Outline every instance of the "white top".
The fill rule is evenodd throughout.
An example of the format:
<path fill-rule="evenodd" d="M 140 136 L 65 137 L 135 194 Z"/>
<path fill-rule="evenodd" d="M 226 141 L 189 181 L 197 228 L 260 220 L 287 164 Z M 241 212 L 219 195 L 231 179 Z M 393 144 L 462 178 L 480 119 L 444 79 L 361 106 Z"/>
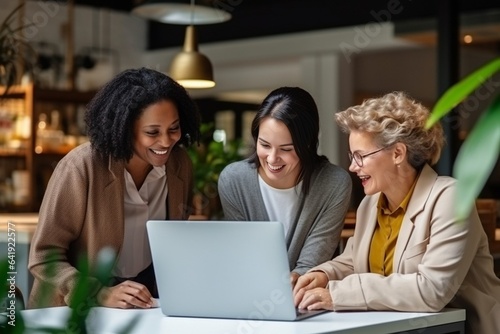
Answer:
<path fill-rule="evenodd" d="M 134 277 L 152 263 L 149 243 L 146 230 L 146 222 L 150 219 L 166 219 L 166 201 L 168 190 L 165 168 L 163 167 L 154 167 L 147 176 L 143 184 L 138 191 L 130 173 L 125 169 L 125 179 L 124 212 L 125 219 L 124 226 L 124 241 L 115 266 L 113 274 L 118 277 L 125 278 Z"/>
<path fill-rule="evenodd" d="M 281 222 L 284 228 L 285 236 L 288 233 L 291 222 L 294 218 L 299 200 L 300 187 L 302 183 L 302 181 L 294 187 L 286 189 L 279 189 L 272 187 L 265 182 L 259 174 L 259 183 L 262 197 L 265 204 L 266 210 L 270 220 Z"/>

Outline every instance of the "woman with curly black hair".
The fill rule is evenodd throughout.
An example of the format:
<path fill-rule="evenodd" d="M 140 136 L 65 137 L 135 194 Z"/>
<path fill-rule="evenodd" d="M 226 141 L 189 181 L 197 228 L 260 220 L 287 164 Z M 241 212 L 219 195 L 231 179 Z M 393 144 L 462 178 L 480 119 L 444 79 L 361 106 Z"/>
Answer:
<path fill-rule="evenodd" d="M 91 281 L 89 297 L 95 297 L 99 305 L 120 308 L 147 308 L 153 305 L 153 297 L 157 297 L 157 292 L 145 224 L 148 219 L 188 219 L 192 201 L 193 178 L 191 162 L 183 147 L 199 139 L 199 115 L 195 104 L 184 88 L 169 77 L 154 70 L 142 68 L 122 72 L 103 87 L 88 105 L 85 117 L 90 142 L 79 146 L 66 155 L 58 164 L 49 182 L 39 213 L 39 220 L 30 251 L 29 268 L 35 279 L 30 297 L 30 307 L 68 305 L 80 272 L 75 268 L 78 257 L 85 255 L 91 268 L 96 263 L 99 251 L 110 246 L 117 254 L 111 286 L 104 286 L 96 279 Z M 50 302 L 42 306 L 42 283 L 47 283 L 54 288 Z M 47 275 L 47 267 L 57 273 L 56 277 Z"/>

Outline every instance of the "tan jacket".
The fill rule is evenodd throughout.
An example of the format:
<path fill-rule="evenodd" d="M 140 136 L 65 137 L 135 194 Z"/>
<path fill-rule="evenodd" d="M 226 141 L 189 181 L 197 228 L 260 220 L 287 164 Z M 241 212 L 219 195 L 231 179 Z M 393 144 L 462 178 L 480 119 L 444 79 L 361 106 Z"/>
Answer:
<path fill-rule="evenodd" d="M 329 286 L 335 311 L 354 310 L 387 310 L 425 312 L 436 312 L 445 307 L 466 308 L 466 325 L 468 333 L 495 334 L 500 333 L 500 279 L 495 276 L 493 269 L 493 259 L 489 252 L 487 239 L 475 208 L 468 221 L 458 222 L 454 215 L 454 192 L 457 182 L 449 177 L 439 177 L 429 166 L 425 166 L 420 176 L 404 217 L 397 242 L 394 257 L 394 273 L 386 277 L 369 273 L 369 252 L 372 236 L 377 223 L 377 205 L 379 194 L 365 197 L 357 211 L 356 226 L 354 236 L 349 239 L 344 253 L 332 260 L 312 269 L 324 271 L 330 279 Z"/>
<path fill-rule="evenodd" d="M 118 254 L 122 245 L 124 234 L 124 163 L 101 158 L 95 154 L 88 143 L 75 148 L 59 162 L 48 184 L 40 210 L 38 224 L 32 240 L 28 267 L 35 278 L 29 301 L 29 307 L 67 305 L 76 281 L 78 256 L 87 255 L 90 266 L 95 264 L 98 252 L 105 247 L 110 247 Z M 175 147 L 167 163 L 166 168 L 168 186 L 167 209 L 169 219 L 187 219 L 191 208 L 193 183 L 192 176 L 192 165 L 187 153 L 181 148 Z M 52 297 L 48 305 L 39 303 L 42 292 L 41 281 L 50 282 L 52 288 L 46 289 Z M 101 286 L 95 279 L 92 283 L 90 296 L 94 296 Z M 46 274 L 47 266 L 56 272 L 56 277 L 49 279 Z M 56 256 L 51 266 L 47 265 L 47 255 Z"/>

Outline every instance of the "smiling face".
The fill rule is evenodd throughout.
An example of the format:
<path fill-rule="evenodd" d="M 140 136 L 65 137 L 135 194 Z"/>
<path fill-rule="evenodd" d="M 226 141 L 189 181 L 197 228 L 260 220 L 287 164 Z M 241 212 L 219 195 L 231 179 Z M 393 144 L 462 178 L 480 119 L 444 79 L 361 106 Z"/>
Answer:
<path fill-rule="evenodd" d="M 296 153 L 290 132 L 284 123 L 268 116 L 261 123 L 259 127 L 259 132 L 256 145 L 257 145 L 256 151 L 260 164 L 259 173 L 266 183 L 275 188 L 282 189 L 286 189 L 295 187 L 301 166 L 300 160 Z"/>
<path fill-rule="evenodd" d="M 386 195 L 390 190 L 394 180 L 396 166 L 391 156 L 392 149 L 387 148 L 363 158 L 363 167 L 359 167 L 353 159 L 350 163 L 349 170 L 354 173 L 360 178 L 366 195 L 372 195 L 382 191 Z M 366 132 L 352 131 L 349 136 L 349 144 L 351 153 L 357 152 L 362 155 L 381 149 L 376 145 L 372 135 Z"/>
<path fill-rule="evenodd" d="M 160 166 L 165 165 L 169 157 L 171 150 L 181 137 L 181 130 L 177 107 L 170 101 L 164 100 L 146 107 L 139 118 L 136 121 L 133 128 L 134 134 L 133 150 L 134 154 L 132 160 L 141 165 L 148 166 Z"/>

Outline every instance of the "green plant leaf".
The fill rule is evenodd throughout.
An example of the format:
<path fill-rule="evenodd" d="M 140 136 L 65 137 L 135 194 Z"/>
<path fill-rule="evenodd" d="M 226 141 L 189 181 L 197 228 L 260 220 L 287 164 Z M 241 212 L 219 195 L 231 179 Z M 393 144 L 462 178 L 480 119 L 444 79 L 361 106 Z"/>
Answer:
<path fill-rule="evenodd" d="M 113 249 L 109 247 L 107 247 L 100 250 L 98 254 L 97 262 L 96 267 L 94 270 L 94 275 L 103 285 L 107 285 L 111 276 L 116 256 L 116 255 Z"/>
<path fill-rule="evenodd" d="M 69 333 L 73 328 L 75 333 L 86 334 L 86 328 L 85 321 L 90 311 L 91 307 L 97 306 L 95 300 L 89 297 L 90 286 L 92 277 L 96 278 L 103 284 L 107 284 L 111 274 L 115 258 L 115 252 L 110 248 L 104 248 L 99 252 L 95 267 L 91 272 L 89 268 L 89 262 L 87 258 L 82 256 L 78 263 L 78 268 L 79 274 L 76 286 L 70 302 L 70 306 L 72 311 L 68 324 Z"/>
<path fill-rule="evenodd" d="M 104 248 L 99 252 L 95 267 L 91 272 L 89 266 L 89 262 L 86 256 L 81 256 L 78 262 L 78 266 L 79 275 L 75 287 L 73 295 L 70 302 L 71 314 L 65 325 L 65 328 L 54 328 L 46 326 L 42 326 L 30 328 L 25 327 L 24 320 L 16 307 L 15 326 L 11 326 L 2 321 L 0 315 L 0 333 L 11 334 L 23 333 L 27 330 L 31 333 L 74 334 L 83 334 L 87 332 L 87 328 L 85 322 L 91 308 L 96 305 L 93 299 L 89 297 L 88 293 L 90 285 L 91 276 L 96 278 L 103 282 L 107 281 L 110 278 L 115 259 L 115 252 L 109 248 Z M 0 281 L 7 282 L 9 267 L 8 258 L 0 258 Z M 52 277 L 56 275 L 55 270 L 57 257 L 55 253 L 51 253 L 48 257 L 46 275 L 54 275 L 47 277 Z M 117 332 L 119 334 L 124 334 L 132 332 L 133 328 L 137 325 L 139 318 L 137 316 L 124 324 Z M 12 290 L 9 285 L 3 283 L 0 287 L 0 301 L 8 297 L 8 292 Z M 43 288 L 48 298 L 52 295 L 52 292 L 55 287 L 48 283 Z"/>
<path fill-rule="evenodd" d="M 42 280 L 40 283 L 41 286 L 40 291 L 41 291 L 40 296 L 40 302 L 35 306 L 40 307 L 47 307 L 51 305 L 52 296 L 53 290 L 54 292 L 55 287 L 46 280 Z M 54 251 L 52 251 L 47 255 L 46 264 L 44 272 L 45 277 L 56 277 L 56 265 L 58 257 Z"/>
<path fill-rule="evenodd" d="M 74 291 L 69 304 L 72 311 L 67 323 L 68 333 L 79 333 L 83 334 L 87 333 L 85 321 L 90 311 L 91 306 L 95 306 L 90 304 L 88 299 L 89 287 L 89 276 L 90 276 L 88 259 L 84 256 L 81 256 L 78 262 L 78 269 L 79 273 Z"/>
<path fill-rule="evenodd" d="M 471 132 L 462 145 L 454 165 L 453 176 L 458 179 L 458 185 L 457 196 L 455 205 L 458 219 L 465 219 L 469 214 L 471 209 L 485 184 L 495 165 L 499 155 L 500 149 L 500 97 L 499 95 L 479 119 Z"/>
<path fill-rule="evenodd" d="M 8 258 L 6 257 L 1 259 L 0 264 L 0 282 L 5 282 L 7 281 L 8 274 Z M 8 289 L 7 285 L 3 285 L 3 283 L 0 286 L 0 298 L 2 298 L 7 295 Z"/>
<path fill-rule="evenodd" d="M 429 128 L 447 114 L 489 78 L 494 74 L 500 70 L 500 57 L 484 65 L 458 82 L 447 90 L 436 103 L 426 124 L 426 128 Z"/>
<path fill-rule="evenodd" d="M 190 146 L 187 150 L 193 164 L 195 183 L 195 191 L 201 194 L 205 194 L 208 188 L 213 194 L 213 189 L 217 187 L 217 183 L 219 175 L 223 168 L 230 163 L 245 158 L 240 152 L 243 140 L 230 140 L 225 145 L 221 142 L 217 142 L 213 140 L 214 122 L 209 123 L 202 123 L 200 127 L 201 136 L 202 140 L 199 146 Z"/>
<path fill-rule="evenodd" d="M 0 98 L 6 95 L 11 87 L 15 84 L 18 79 L 18 74 L 25 74 L 19 72 L 23 69 L 25 71 L 31 72 L 35 63 L 36 53 L 35 51 L 23 36 L 22 30 L 34 24 L 30 23 L 25 25 L 22 24 L 14 28 L 11 25 L 17 17 L 15 15 L 25 3 L 21 3 L 8 15 L 0 25 L 0 86 L 3 86 L 3 92 L 0 96 Z"/>
<path fill-rule="evenodd" d="M 4 31 L 4 29 L 8 28 L 11 23 L 11 21 L 10 21 L 19 9 L 24 6 L 24 3 L 20 3 L 17 7 L 14 8 L 4 20 L 1 25 L 0 28 L 0 32 Z"/>
<path fill-rule="evenodd" d="M 7 274 L 9 270 L 8 267 L 8 258 L 6 257 L 1 259 L 0 264 L 0 282 L 2 282 L 2 284 L 0 286 L 0 306 L 4 306 L 4 303 L 7 303 L 8 293 L 8 289 L 9 289 L 8 285 L 3 283 L 4 282 L 7 282 L 8 275 Z M 5 331 L 8 325 L 7 324 L 8 318 L 0 314 L 0 329 L 3 331 L 1 332 Z M 5 311 L 6 310 L 2 309 L 1 308 L 0 313 Z"/>

